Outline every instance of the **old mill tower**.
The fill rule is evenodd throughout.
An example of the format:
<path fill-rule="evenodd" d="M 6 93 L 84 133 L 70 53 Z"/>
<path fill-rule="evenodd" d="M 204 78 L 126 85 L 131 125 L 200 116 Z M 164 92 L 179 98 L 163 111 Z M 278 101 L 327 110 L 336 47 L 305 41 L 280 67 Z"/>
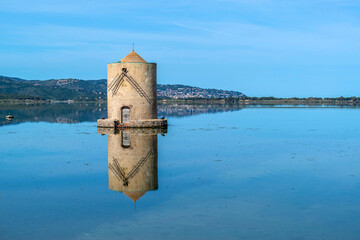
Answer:
<path fill-rule="evenodd" d="M 108 119 L 98 119 L 98 127 L 112 128 L 147 127 L 167 127 L 167 119 L 157 119 L 157 91 L 156 68 L 156 63 L 148 63 L 139 55 L 133 50 L 129 54 L 120 61 L 115 63 L 111 63 L 107 65 L 107 99 Z"/>

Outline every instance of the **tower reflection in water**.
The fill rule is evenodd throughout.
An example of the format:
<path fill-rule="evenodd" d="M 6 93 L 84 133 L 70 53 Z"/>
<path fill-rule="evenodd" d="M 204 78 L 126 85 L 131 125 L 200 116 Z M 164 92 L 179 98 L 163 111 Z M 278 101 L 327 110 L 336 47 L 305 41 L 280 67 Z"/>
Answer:
<path fill-rule="evenodd" d="M 108 135 L 108 166 L 109 170 L 108 174 L 109 178 L 109 189 L 123 193 L 135 202 L 147 192 L 158 189 L 158 167 L 157 163 L 158 159 L 158 155 L 157 134 L 166 134 L 166 129 L 125 129 L 121 130 L 107 129 L 102 129 L 98 128 L 99 133 Z"/>

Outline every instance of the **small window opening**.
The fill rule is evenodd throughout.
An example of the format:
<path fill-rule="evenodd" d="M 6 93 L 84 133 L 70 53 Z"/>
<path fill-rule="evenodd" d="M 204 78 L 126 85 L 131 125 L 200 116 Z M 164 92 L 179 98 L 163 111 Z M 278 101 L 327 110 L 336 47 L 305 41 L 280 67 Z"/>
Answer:
<path fill-rule="evenodd" d="M 122 106 L 121 113 L 121 119 L 122 123 L 129 123 L 130 121 L 130 108 L 126 106 L 124 106 L 123 108 Z"/>
<path fill-rule="evenodd" d="M 128 73 L 127 72 L 127 68 L 122 68 L 122 72 Z"/>
<path fill-rule="evenodd" d="M 130 133 L 125 131 L 123 131 L 121 132 L 122 136 L 122 147 L 125 148 L 129 148 L 131 144 L 130 141 Z"/>

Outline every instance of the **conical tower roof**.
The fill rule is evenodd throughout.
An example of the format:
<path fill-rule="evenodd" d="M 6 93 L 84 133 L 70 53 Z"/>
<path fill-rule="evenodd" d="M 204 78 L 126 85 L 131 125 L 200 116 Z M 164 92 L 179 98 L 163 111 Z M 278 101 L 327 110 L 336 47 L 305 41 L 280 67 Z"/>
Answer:
<path fill-rule="evenodd" d="M 146 61 L 138 54 L 134 51 L 134 50 L 133 48 L 132 52 L 131 52 L 121 60 L 122 63 L 127 62 L 139 62 L 146 63 Z"/>
<path fill-rule="evenodd" d="M 124 191 L 123 193 L 135 202 L 142 196 L 146 193 L 146 191 L 134 192 L 130 192 Z"/>

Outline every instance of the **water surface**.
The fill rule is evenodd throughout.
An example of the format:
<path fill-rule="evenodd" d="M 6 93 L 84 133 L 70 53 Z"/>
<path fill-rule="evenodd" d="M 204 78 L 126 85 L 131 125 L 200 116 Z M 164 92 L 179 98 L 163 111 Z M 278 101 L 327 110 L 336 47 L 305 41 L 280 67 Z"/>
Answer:
<path fill-rule="evenodd" d="M 168 106 L 159 109 L 159 116 L 166 116 L 170 125 L 166 134 L 132 133 L 128 136 L 112 132 L 98 134 L 95 119 L 106 116 L 106 106 L 47 105 L 25 108 L 10 106 L 0 108 L 6 115 L 10 110 L 16 117 L 14 122 L 2 121 L 0 128 L 0 239 L 335 239 L 360 239 L 360 211 L 359 110 L 354 108 L 268 107 Z M 126 187 L 120 174 L 113 171 L 109 167 L 115 156 L 126 176 L 143 158 L 142 163 Z"/>

